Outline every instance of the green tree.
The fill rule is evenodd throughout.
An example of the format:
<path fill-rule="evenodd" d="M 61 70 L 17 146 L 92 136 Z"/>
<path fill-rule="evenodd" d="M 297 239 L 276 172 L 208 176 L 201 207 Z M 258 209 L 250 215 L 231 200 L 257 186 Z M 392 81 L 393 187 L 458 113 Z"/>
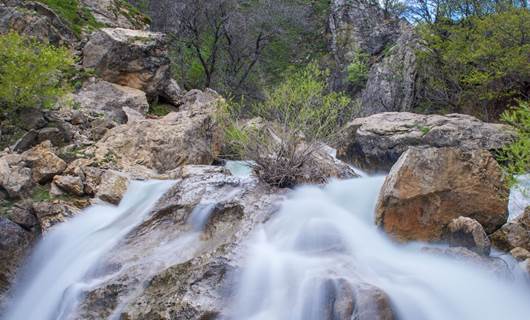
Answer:
<path fill-rule="evenodd" d="M 13 31 L 4 35 L 0 35 L 0 107 L 9 114 L 17 111 L 22 108 L 34 107 L 41 108 L 49 108 L 56 102 L 58 98 L 69 91 L 68 75 L 74 65 L 74 60 L 70 52 L 65 48 L 58 48 L 18 34 Z"/>
<path fill-rule="evenodd" d="M 444 111 L 469 113 L 487 120 L 496 120 L 508 105 L 513 105 L 517 99 L 527 99 L 530 91 L 530 13 L 527 9 L 513 8 L 508 10 L 483 16 L 475 16 L 456 21 L 447 19 L 433 24 L 424 24 L 418 27 L 428 48 L 419 53 L 420 75 L 426 79 L 422 82 L 425 90 L 419 96 L 420 104 L 425 110 L 437 112 Z"/>

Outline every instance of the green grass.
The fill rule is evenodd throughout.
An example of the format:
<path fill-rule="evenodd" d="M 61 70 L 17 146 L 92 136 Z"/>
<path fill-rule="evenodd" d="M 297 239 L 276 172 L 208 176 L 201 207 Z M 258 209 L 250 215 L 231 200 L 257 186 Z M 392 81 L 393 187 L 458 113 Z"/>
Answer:
<path fill-rule="evenodd" d="M 158 103 L 151 106 L 150 105 L 149 114 L 151 115 L 160 116 L 160 117 L 164 116 L 168 114 L 173 110 L 172 106 L 165 104 L 158 104 Z"/>

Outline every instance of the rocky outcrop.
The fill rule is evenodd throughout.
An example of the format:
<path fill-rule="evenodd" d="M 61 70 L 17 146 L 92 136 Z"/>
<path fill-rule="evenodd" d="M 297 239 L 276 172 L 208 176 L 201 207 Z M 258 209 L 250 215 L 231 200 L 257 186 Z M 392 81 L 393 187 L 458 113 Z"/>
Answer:
<path fill-rule="evenodd" d="M 144 30 L 149 27 L 149 19 L 125 0 L 115 1 L 117 0 L 81 0 L 80 2 L 88 8 L 98 22 L 109 27 L 117 27 L 131 29 L 137 29 Z"/>
<path fill-rule="evenodd" d="M 522 215 L 507 223 L 501 228 L 491 235 L 491 240 L 494 246 L 502 250 L 507 251 L 517 248 L 521 248 L 530 251 L 530 207 L 527 207 Z"/>
<path fill-rule="evenodd" d="M 38 2 L 26 1 L 22 3 L 8 2 L 4 4 L 0 0 L 0 34 L 13 30 L 19 33 L 34 37 L 42 41 L 46 41 L 52 44 L 59 45 L 66 45 L 73 46 L 77 40 L 75 35 L 59 17 L 51 10 L 46 6 Z"/>
<path fill-rule="evenodd" d="M 356 52 L 360 50 L 372 56 L 381 53 L 385 48 L 388 43 L 393 43 L 399 36 L 399 22 L 395 19 L 386 17 L 382 9 L 371 1 L 363 0 L 333 0 L 331 3 L 331 11 L 329 24 L 331 33 L 331 50 L 340 74 L 337 78 L 334 87 L 338 88 L 346 86 L 344 82 L 347 77 L 347 67 L 352 61 Z"/>
<path fill-rule="evenodd" d="M 160 96 L 172 103 L 177 103 L 179 96 L 174 96 L 181 93 L 176 87 L 176 83 L 171 80 L 170 63 L 164 34 L 145 31 L 116 28 L 104 28 L 93 33 L 83 50 L 83 67 L 88 68 L 93 68 L 101 79 L 124 86 L 144 91 L 150 100 Z"/>
<path fill-rule="evenodd" d="M 215 121 L 215 115 L 218 103 L 222 98 L 212 91 L 203 92 L 195 90 L 187 93 L 178 112 L 173 112 L 162 118 L 140 120 L 112 128 L 96 145 L 95 152 L 95 160 L 108 167 L 130 172 L 145 172 L 145 168 L 161 173 L 174 169 L 185 164 L 211 164 L 220 152 L 221 133 Z"/>
<path fill-rule="evenodd" d="M 76 317 L 84 319 L 101 319 L 113 314 L 119 314 L 126 319 L 173 319 L 177 318 L 204 319 L 220 314 L 226 303 L 223 297 L 232 284 L 229 275 L 240 266 L 242 253 L 239 246 L 257 224 L 270 217 L 276 209 L 275 203 L 281 198 L 276 191 L 254 180 L 244 182 L 230 175 L 221 167 L 205 166 L 185 166 L 174 172 L 176 183 L 157 204 L 150 219 L 133 232 L 104 259 L 105 263 L 93 275 L 98 285 L 87 293 Z M 139 258 L 138 252 L 146 253 Z"/>
<path fill-rule="evenodd" d="M 8 289 L 14 278 L 18 267 L 25 257 L 27 250 L 31 244 L 33 238 L 31 234 L 18 225 L 11 221 L 0 216 L 0 299 L 0 307 L 2 304 L 2 298 Z"/>
<path fill-rule="evenodd" d="M 496 150 L 513 141 L 514 137 L 512 129 L 506 125 L 483 122 L 469 115 L 457 114 L 450 114 L 445 116 L 437 115 L 424 115 L 402 112 L 387 112 L 373 115 L 369 117 L 355 119 L 347 125 L 337 145 L 338 158 L 353 164 L 362 169 L 374 172 L 387 171 L 408 148 L 412 146 L 422 147 L 426 146 L 437 147 L 456 147 L 468 150 L 479 149 Z"/>
<path fill-rule="evenodd" d="M 460 217 L 453 220 L 448 226 L 448 241 L 450 246 L 455 247 L 463 247 L 482 255 L 489 255 L 491 247 L 490 241 L 482 226 L 474 219 L 466 217 Z"/>
<path fill-rule="evenodd" d="M 123 108 L 129 108 L 138 112 L 144 115 L 148 112 L 149 106 L 146 95 L 143 91 L 136 89 L 119 85 L 96 79 L 91 79 L 84 84 L 82 89 L 73 96 L 74 103 L 88 112 L 103 114 L 106 118 L 122 124 L 127 122 L 127 117 Z"/>
<path fill-rule="evenodd" d="M 501 227 L 507 220 L 508 191 L 500 167 L 488 151 L 481 150 L 465 151 L 454 148 L 411 148 L 403 154 L 387 176 L 378 200 L 376 212 L 376 221 L 379 226 L 399 240 L 411 240 L 438 241 L 444 238 L 447 226 L 456 218 L 461 216 L 473 218 L 480 223 L 489 234 Z"/>
<path fill-rule="evenodd" d="M 384 55 L 381 60 L 375 63 L 371 66 L 365 88 L 362 92 L 361 103 L 362 107 L 361 114 L 365 116 L 388 111 L 409 111 L 414 108 L 417 82 L 416 52 L 421 50 L 419 38 L 416 34 L 412 26 L 405 22 L 400 22 L 400 35 L 394 43 L 387 45 Z"/>
<path fill-rule="evenodd" d="M 329 22 L 329 28 L 331 36 L 330 47 L 335 63 L 335 71 L 332 78 L 332 86 L 336 91 L 348 90 L 361 101 L 361 114 L 368 115 L 385 111 L 404 111 L 411 110 L 415 102 L 416 82 L 416 51 L 422 48 L 414 29 L 408 23 L 390 15 L 381 8 L 376 2 L 367 0 L 332 0 L 331 5 L 331 12 Z M 369 70 L 366 76 L 367 80 L 365 84 L 350 84 L 348 78 L 348 67 L 352 62 L 356 62 L 358 54 L 367 55 L 367 60 L 363 62 Z"/>

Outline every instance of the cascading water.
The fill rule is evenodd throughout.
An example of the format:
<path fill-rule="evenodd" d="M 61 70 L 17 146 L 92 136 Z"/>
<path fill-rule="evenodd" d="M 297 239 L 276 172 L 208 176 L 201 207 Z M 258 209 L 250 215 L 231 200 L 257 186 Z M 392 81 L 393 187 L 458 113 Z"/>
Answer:
<path fill-rule="evenodd" d="M 375 298 L 367 303 L 366 297 L 355 296 L 355 291 L 368 293 L 378 287 L 387 294 L 397 319 L 416 320 L 521 320 L 528 319 L 530 314 L 530 288 L 521 274 L 510 280 L 497 277 L 476 265 L 472 265 L 420 251 L 420 244 L 404 246 L 393 243 L 373 225 L 374 204 L 384 178 L 362 178 L 348 181 L 334 182 L 323 188 L 305 187 L 298 190 L 284 203 L 280 212 L 257 232 L 250 248 L 247 262 L 241 277 L 235 300 L 229 318 L 239 320 L 303 320 L 344 319 L 345 310 L 343 298 L 345 283 L 354 290 L 352 297 L 345 296 L 347 301 L 357 301 L 349 318 L 358 320 L 390 319 L 372 312 L 382 303 Z"/>
<path fill-rule="evenodd" d="M 249 254 L 237 284 L 233 303 L 224 314 L 231 320 L 314 320 L 343 319 L 367 320 L 388 319 L 376 313 L 381 307 L 381 290 L 387 294 L 397 319 L 406 320 L 524 320 L 530 313 L 530 289 L 522 274 L 515 273 L 516 279 L 503 279 L 477 266 L 421 251 L 422 244 L 396 245 L 373 225 L 373 215 L 376 198 L 384 179 L 380 177 L 333 182 L 324 187 L 304 187 L 292 192 L 290 197 L 270 220 L 256 229 L 248 245 Z M 83 292 L 96 287 L 114 275 L 97 276 L 91 273 L 121 240 L 148 218 L 154 204 L 171 186 L 173 182 L 133 182 L 119 207 L 100 205 L 91 207 L 75 218 L 53 229 L 37 247 L 27 266 L 10 308 L 2 320 L 42 320 L 71 319 Z M 216 203 L 238 197 L 245 188 L 235 188 L 217 199 L 203 199 L 188 217 L 186 227 L 166 241 L 152 240 L 157 243 L 156 249 L 121 269 L 126 272 L 147 263 L 149 268 L 137 268 L 139 283 L 146 281 L 165 268 L 186 261 L 202 249 L 201 235 Z M 134 301 L 142 289 L 141 285 L 123 297 L 108 319 L 119 319 L 122 309 Z M 235 162 L 233 169 L 243 178 L 249 171 Z"/>
<path fill-rule="evenodd" d="M 37 246 L 22 273 L 20 284 L 15 291 L 14 298 L 2 320 L 53 320 L 64 319 L 75 306 L 83 288 L 84 278 L 91 269 L 95 267 L 103 256 L 108 252 L 133 229 L 144 221 L 157 201 L 174 183 L 170 181 L 151 181 L 149 182 L 132 182 L 118 207 L 107 205 L 96 205 L 89 208 L 68 222 L 60 225 L 51 230 Z"/>

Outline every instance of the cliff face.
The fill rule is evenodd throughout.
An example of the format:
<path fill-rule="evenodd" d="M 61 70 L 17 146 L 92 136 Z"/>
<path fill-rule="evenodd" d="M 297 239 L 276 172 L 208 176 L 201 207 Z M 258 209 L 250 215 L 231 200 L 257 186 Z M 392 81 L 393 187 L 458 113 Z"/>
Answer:
<path fill-rule="evenodd" d="M 360 102 L 362 107 L 361 114 L 366 115 L 387 111 L 407 111 L 413 108 L 416 86 L 416 53 L 421 47 L 412 27 L 406 22 L 387 16 L 384 10 L 367 0 L 333 0 L 329 19 L 330 41 L 330 50 L 334 60 L 335 68 L 331 86 L 336 90 L 350 91 Z M 360 90 L 348 82 L 348 67 L 359 53 L 365 54 L 369 57 L 367 62 L 369 69 L 365 86 Z"/>

